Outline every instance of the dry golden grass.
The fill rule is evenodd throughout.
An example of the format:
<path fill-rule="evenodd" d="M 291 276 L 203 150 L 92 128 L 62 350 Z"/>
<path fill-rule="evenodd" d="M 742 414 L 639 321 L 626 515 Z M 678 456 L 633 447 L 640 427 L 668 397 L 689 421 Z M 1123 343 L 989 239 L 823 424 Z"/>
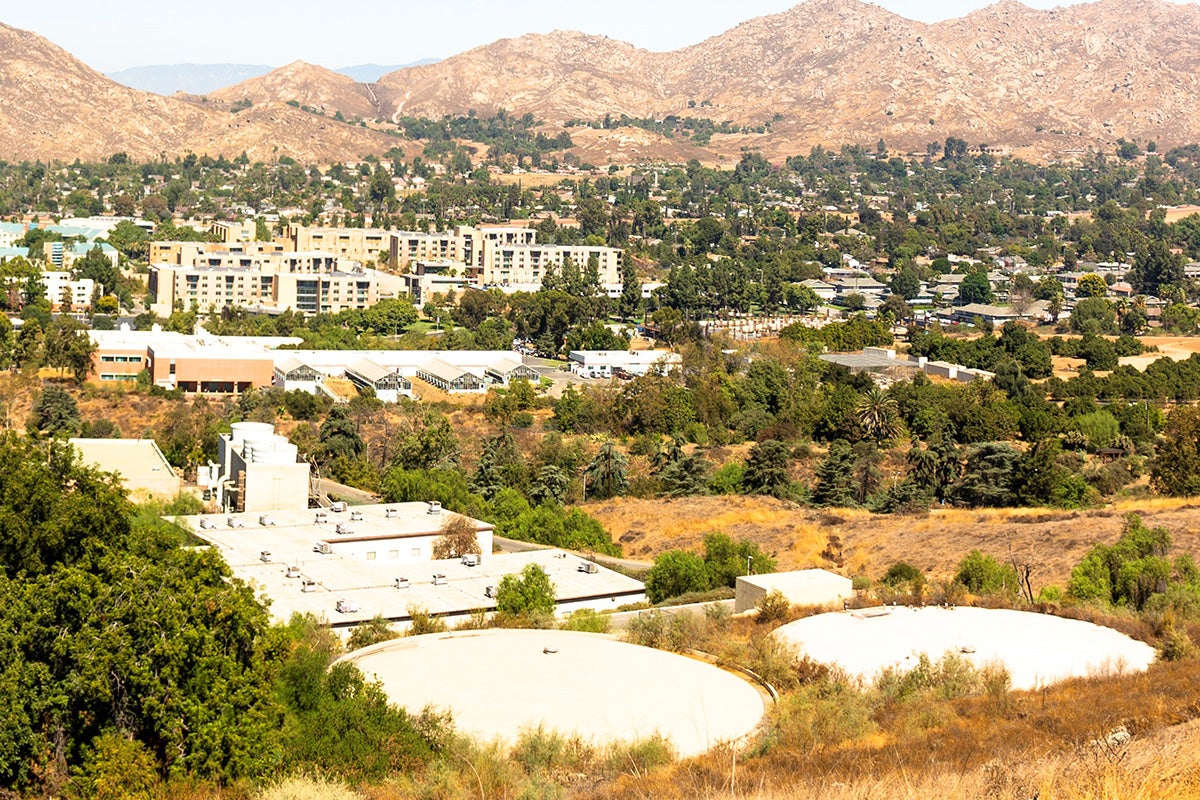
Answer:
<path fill-rule="evenodd" d="M 758 798 L 763 800 L 956 797 L 1039 798 L 1200 798 L 1200 684 L 1200 662 L 1155 665 L 1147 674 L 1076 680 L 1040 692 L 987 695 L 948 701 L 922 697 L 919 702 L 885 703 L 872 711 L 872 723 L 839 743 L 836 731 L 829 740 L 803 743 L 779 741 L 760 755 L 735 757 L 731 750 L 717 751 L 642 775 L 626 775 L 583 797 L 660 800 Z M 854 697 L 820 699 L 818 694 L 807 710 L 837 716 L 840 708 L 862 702 Z M 1133 736 L 1127 746 L 1102 741 L 1121 726 Z"/>
<path fill-rule="evenodd" d="M 337 781 L 313 775 L 295 775 L 277 780 L 263 787 L 253 795 L 253 800 L 363 800 L 363 795 Z"/>
<path fill-rule="evenodd" d="M 1092 510 L 939 508 L 922 515 L 875 515 L 861 509 L 813 509 L 767 497 L 722 496 L 650 500 L 627 498 L 585 504 L 584 508 L 601 521 L 629 558 L 649 559 L 672 547 L 700 551 L 704 534 L 715 530 L 756 541 L 765 551 L 775 553 L 781 569 L 831 568 L 849 575 L 864 574 L 876 579 L 895 561 L 909 561 L 936 581 L 951 578 L 960 560 L 974 548 L 1006 560 L 1011 554 L 1034 565 L 1034 586 L 1064 585 L 1073 567 L 1095 543 L 1117 540 L 1125 513 L 1136 512 L 1151 526 L 1167 526 L 1179 551 L 1200 554 L 1200 507 L 1194 500 L 1153 497 L 1124 500 L 1107 507 Z M 840 548 L 827 549 L 832 536 L 837 538 Z"/>

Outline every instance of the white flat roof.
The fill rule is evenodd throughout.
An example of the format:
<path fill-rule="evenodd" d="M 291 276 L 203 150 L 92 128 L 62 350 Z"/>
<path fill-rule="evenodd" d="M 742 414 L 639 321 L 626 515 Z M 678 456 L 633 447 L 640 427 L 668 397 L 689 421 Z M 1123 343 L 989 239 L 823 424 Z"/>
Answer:
<path fill-rule="evenodd" d="M 527 563 L 540 564 L 555 584 L 559 603 L 595 598 L 611 598 L 611 608 L 643 598 L 644 584 L 598 565 L 595 573 L 580 572 L 581 558 L 553 548 L 522 553 L 486 554 L 478 566 L 468 567 L 457 560 L 423 561 L 382 559 L 371 561 L 338 551 L 337 545 L 376 540 L 384 551 L 393 540 L 401 550 L 405 538 L 436 535 L 448 512 L 430 516 L 425 502 L 352 506 L 351 511 L 362 511 L 363 520 L 351 521 L 349 512 L 327 512 L 327 523 L 316 523 L 316 510 L 265 512 L 275 524 L 268 526 L 259 525 L 260 512 L 200 515 L 180 518 L 191 531 L 221 552 L 235 574 L 269 598 L 273 617 L 284 622 L 294 613 L 310 613 L 337 626 L 356 624 L 379 616 L 394 620 L 408 620 L 411 606 L 439 615 L 465 615 L 476 610 L 495 608 L 495 600 L 485 596 L 487 586 L 497 586 L 504 575 L 520 572 Z M 360 610 L 345 614 L 334 611 L 338 600 L 352 601 Z M 328 540 L 336 549 L 330 555 L 313 551 L 315 543 Z M 316 581 L 315 591 L 301 592 L 303 579 Z M 337 535 L 336 523 L 348 524 L 353 534 Z M 403 590 L 393 587 L 396 578 L 407 578 L 411 585 Z M 302 577 L 287 578 L 288 566 L 298 566 Z M 446 575 L 445 584 L 433 584 L 434 573 Z M 476 521 L 478 530 L 491 530 L 491 524 Z M 271 552 L 270 562 L 261 561 L 261 551 Z M 398 511 L 393 517 L 386 517 L 388 508 Z M 231 518 L 244 527 L 230 527 Z M 213 527 L 201 527 L 201 519 Z"/>
<path fill-rule="evenodd" d="M 569 359 L 588 365 L 603 366 L 620 366 L 633 364 L 640 365 L 652 365 L 660 362 L 669 363 L 678 363 L 682 361 L 681 356 L 669 350 L 660 349 L 633 351 L 620 350 L 606 351 L 570 351 Z"/>
<path fill-rule="evenodd" d="M 484 738 L 501 737 L 512 742 L 522 730 L 543 727 L 598 742 L 627 741 L 659 734 L 670 740 L 681 756 L 697 755 L 724 741 L 741 739 L 758 725 L 765 713 L 761 692 L 740 677 L 702 661 L 593 634 L 552 630 L 485 630 L 397 639 L 347 655 L 369 679 L 378 679 L 392 701 L 415 712 L 429 705 L 451 709 L 456 726 Z M 486 686 L 479 681 L 486 673 Z"/>
<path fill-rule="evenodd" d="M 152 488 L 164 481 L 179 480 L 170 464 L 153 439 L 109 439 L 71 438 L 68 442 L 78 449 L 83 462 L 105 472 L 115 472 L 121 475 L 128 489 Z"/>
<path fill-rule="evenodd" d="M 1001 663 L 1008 669 L 1014 689 L 1033 689 L 1066 679 L 1118 668 L 1133 671 L 1144 671 L 1157 657 L 1154 649 L 1117 631 L 1081 621 L 1021 611 L 964 607 L 952 608 L 892 607 L 869 608 L 824 614 L 798 620 L 780 628 L 773 634 L 798 645 L 803 653 L 818 661 L 836 664 L 848 672 L 870 681 L 888 666 L 911 670 L 923 653 L 935 661 L 948 651 L 960 654 L 974 664 Z"/>

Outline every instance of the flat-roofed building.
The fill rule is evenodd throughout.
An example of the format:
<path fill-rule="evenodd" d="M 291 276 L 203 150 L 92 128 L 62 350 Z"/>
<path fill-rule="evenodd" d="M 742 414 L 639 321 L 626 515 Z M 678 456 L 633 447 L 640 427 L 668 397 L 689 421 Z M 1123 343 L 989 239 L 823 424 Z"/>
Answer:
<path fill-rule="evenodd" d="M 654 372 L 660 374 L 666 374 L 682 364 L 682 356 L 669 350 L 654 349 L 634 351 L 571 351 L 568 356 L 571 372 L 586 378 L 610 378 L 622 371 L 634 376 L 639 376 Z"/>
<path fill-rule="evenodd" d="M 841 603 L 853 597 L 854 593 L 851 579 L 823 569 L 809 569 L 788 572 L 756 575 L 740 576 L 736 579 L 734 612 L 739 613 L 757 607 L 764 597 L 771 592 L 780 592 L 793 606 L 821 606 Z"/>
<path fill-rule="evenodd" d="M 48 271 L 41 274 L 45 290 L 44 295 L 54 311 L 75 311 L 91 309 L 93 296 L 97 289 L 95 281 L 90 278 L 73 278 L 71 273 L 66 271 Z"/>
<path fill-rule="evenodd" d="M 136 500 L 173 499 L 182 490 L 182 482 L 153 439 L 111 439 L 73 438 L 68 441 L 79 451 L 82 463 L 102 471 L 118 474 L 126 491 Z"/>
<path fill-rule="evenodd" d="M 579 608 L 606 610 L 645 599 L 643 583 L 556 548 L 520 553 L 492 553 L 493 525 L 468 517 L 476 532 L 479 557 L 433 560 L 434 547 L 447 521 L 457 515 L 432 503 L 410 502 L 351 506 L 340 511 L 330 509 L 201 515 L 185 518 L 185 524 L 223 555 L 235 575 L 269 597 L 272 617 L 284 622 L 295 613 L 310 613 L 334 627 L 350 627 L 379 617 L 405 625 L 416 609 L 453 621 L 496 609 L 495 590 L 505 575 L 519 574 L 528 563 L 543 567 L 556 587 L 556 600 L 561 614 Z"/>
<path fill-rule="evenodd" d="M 374 276 L 364 270 L 342 271 L 336 269 L 336 259 L 328 254 L 273 254 L 260 260 L 260 266 L 179 266 L 155 265 L 150 268 L 148 285 L 154 312 L 167 317 L 175 310 L 195 308 L 204 313 L 230 307 L 242 307 L 266 313 L 275 313 L 290 310 L 310 315 L 368 308 L 379 301 L 379 286 Z M 293 270 L 298 263 L 302 268 Z"/>
<path fill-rule="evenodd" d="M 393 232 L 376 228 L 357 228 L 311 227 L 298 224 L 290 224 L 285 235 L 289 250 L 298 251 L 319 250 L 335 254 L 337 257 L 363 263 L 369 262 L 386 263 L 390 260 Z"/>

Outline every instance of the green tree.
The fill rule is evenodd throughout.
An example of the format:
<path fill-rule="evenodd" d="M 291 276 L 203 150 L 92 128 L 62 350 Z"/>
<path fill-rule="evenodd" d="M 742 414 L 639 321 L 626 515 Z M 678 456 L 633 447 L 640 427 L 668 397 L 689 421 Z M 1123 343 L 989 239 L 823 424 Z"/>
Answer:
<path fill-rule="evenodd" d="M 897 295 L 905 301 L 910 301 L 919 295 L 921 287 L 920 278 L 915 268 L 908 263 L 895 272 L 889 282 L 889 287 L 892 294 Z"/>
<path fill-rule="evenodd" d="M 989 304 L 994 301 L 994 296 L 989 279 L 985 270 L 975 270 L 968 274 L 960 284 L 959 299 L 964 304 L 974 303 Z"/>
<path fill-rule="evenodd" d="M 556 607 L 556 588 L 543 568 L 536 564 L 527 564 L 519 575 L 510 574 L 503 577 L 497 588 L 497 609 L 501 614 L 529 617 L 537 615 L 552 615 Z"/>
<path fill-rule="evenodd" d="M 1179 406 L 1168 416 L 1151 470 L 1151 485 L 1159 493 L 1175 496 L 1192 496 L 1200 494 L 1200 407 L 1190 406 Z"/>
<path fill-rule="evenodd" d="M 626 258 L 622 266 L 622 290 L 618 306 L 619 313 L 623 319 L 628 320 L 635 317 L 642 304 L 642 284 L 638 277 L 636 268 L 631 259 Z"/>
<path fill-rule="evenodd" d="M 645 583 L 647 598 L 653 603 L 658 603 L 669 598 L 689 593 L 705 591 L 709 588 L 709 574 L 704 561 L 701 557 L 691 552 L 676 550 L 671 550 L 656 556 L 653 566 L 646 576 Z"/>
<path fill-rule="evenodd" d="M 776 440 L 766 440 L 753 445 L 748 455 L 742 479 L 743 490 L 750 494 L 766 494 L 785 498 L 789 493 L 791 479 L 788 470 L 790 454 L 786 445 Z"/>
<path fill-rule="evenodd" d="M 982 554 L 979 550 L 972 550 L 959 564 L 954 580 L 961 584 L 973 594 L 1015 594 L 1019 589 L 1016 570 L 1012 566 L 1001 563 L 991 556 Z"/>
<path fill-rule="evenodd" d="M 45 386 L 34 406 L 31 422 L 33 429 L 37 432 L 51 436 L 61 436 L 66 437 L 75 435 L 79 428 L 80 422 L 78 407 L 74 397 L 61 387 L 51 384 Z"/>
<path fill-rule="evenodd" d="M 1106 297 L 1108 293 L 1108 286 L 1103 277 L 1095 273 L 1091 273 L 1080 277 L 1076 290 L 1076 296 L 1080 299 L 1098 297 Z"/>
<path fill-rule="evenodd" d="M 844 440 L 837 440 L 831 444 L 827 455 L 816 468 L 816 480 L 812 496 L 812 503 L 817 506 L 836 507 L 850 507 L 854 505 L 853 495 L 855 458 L 849 443 Z"/>
<path fill-rule="evenodd" d="M 901 424 L 896 401 L 887 392 L 876 385 L 871 385 L 862 396 L 855 409 L 855 415 L 865 434 L 878 443 L 889 442 L 899 435 Z"/>
<path fill-rule="evenodd" d="M 704 535 L 704 563 L 708 576 L 708 586 L 715 588 L 723 586 L 731 588 L 735 586 L 737 577 L 749 574 L 766 574 L 774 572 L 777 566 L 774 558 L 762 552 L 758 544 L 748 539 L 733 540 L 728 534 L 715 532 Z"/>
<path fill-rule="evenodd" d="M 613 442 L 605 442 L 584 471 L 587 494 L 598 499 L 607 499 L 624 494 L 628 487 L 627 471 L 628 467 L 628 460 L 615 446 Z"/>

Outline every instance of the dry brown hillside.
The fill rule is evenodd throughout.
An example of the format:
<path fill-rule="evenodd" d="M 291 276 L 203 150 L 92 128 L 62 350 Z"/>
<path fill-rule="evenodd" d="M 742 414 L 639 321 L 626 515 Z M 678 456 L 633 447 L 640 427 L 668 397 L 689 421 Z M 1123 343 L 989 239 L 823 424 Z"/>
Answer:
<path fill-rule="evenodd" d="M 300 61 L 296 61 L 262 76 L 207 94 L 208 99 L 232 104 L 245 100 L 255 105 L 293 101 L 332 117 L 339 111 L 348 119 L 354 118 L 371 119 L 388 116 L 371 87 L 325 68 Z"/>
<path fill-rule="evenodd" d="M 874 515 L 862 510 L 813 509 L 767 497 L 724 496 L 658 500 L 618 499 L 587 504 L 583 507 L 600 521 L 629 558 L 649 560 L 669 548 L 701 550 L 704 535 L 715 530 L 757 542 L 765 552 L 776 554 L 780 569 L 824 567 L 849 575 L 864 574 L 876 579 L 896 561 L 907 561 L 937 580 L 948 580 L 962 558 L 974 548 L 1006 560 L 1012 552 L 1022 561 L 1035 565 L 1034 586 L 1064 585 L 1071 570 L 1093 544 L 1117 540 L 1125 513 L 1139 512 L 1148 526 L 1167 526 L 1179 551 L 1200 556 L 1200 507 L 1190 502 L 1157 498 L 1126 502 L 1113 507 L 1081 511 L 1042 509 L 938 509 L 926 515 Z"/>
<path fill-rule="evenodd" d="M 0 159 L 103 159 L 121 150 L 140 160 L 192 151 L 201 154 L 235 156 L 244 151 L 253 159 L 287 155 L 307 162 L 322 162 L 386 150 L 389 140 L 384 136 L 314 116 L 281 104 L 237 114 L 131 89 L 115 83 L 36 34 L 0 25 L 0 92 L 5 100 L 0 105 Z"/>
<path fill-rule="evenodd" d="M 1120 135 L 1176 144 L 1200 139 L 1200 6 L 1155 0 L 1107 0 L 1048 11 L 1031 9 L 1009 0 L 957 19 L 930 25 L 909 20 L 860 0 L 808 0 L 788 11 L 752 20 L 694 46 L 668 53 L 652 53 L 615 40 L 567 32 L 525 36 L 474 49 L 436 64 L 399 71 L 381 79 L 404 113 L 432 116 L 503 108 L 553 122 L 579 118 L 598 120 L 607 114 L 658 118 L 670 113 L 755 124 L 780 116 L 760 145 L 768 153 L 804 152 L 815 143 L 872 142 L 878 138 L 913 150 L 952 134 L 968 141 L 1051 152 L 1110 143 Z"/>

